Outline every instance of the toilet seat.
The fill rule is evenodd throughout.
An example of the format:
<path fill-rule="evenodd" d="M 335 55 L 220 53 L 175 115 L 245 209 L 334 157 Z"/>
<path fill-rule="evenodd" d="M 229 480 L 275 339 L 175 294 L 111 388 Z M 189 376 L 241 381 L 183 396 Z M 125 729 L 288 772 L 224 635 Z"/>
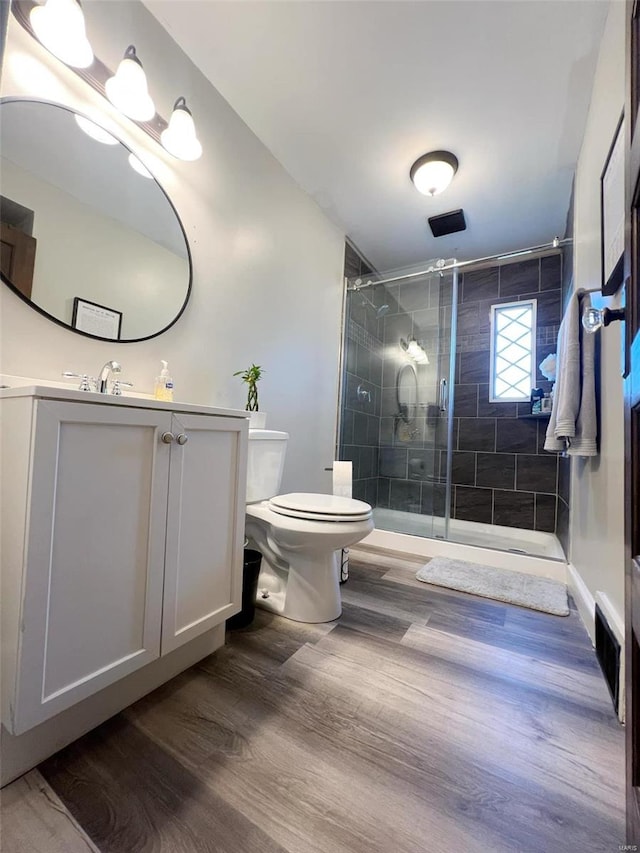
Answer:
<path fill-rule="evenodd" d="M 362 501 L 344 497 L 324 494 L 306 493 L 291 493 L 271 498 L 268 502 L 269 508 L 275 513 L 293 518 L 314 521 L 347 522 L 365 521 L 371 518 L 372 512 L 370 505 Z"/>

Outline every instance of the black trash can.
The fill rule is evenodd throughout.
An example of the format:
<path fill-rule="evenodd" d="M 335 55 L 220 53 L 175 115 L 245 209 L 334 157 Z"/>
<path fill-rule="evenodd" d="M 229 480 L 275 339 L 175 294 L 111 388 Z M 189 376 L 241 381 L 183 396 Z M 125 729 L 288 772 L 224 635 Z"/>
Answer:
<path fill-rule="evenodd" d="M 226 621 L 227 629 L 232 630 L 246 627 L 253 621 L 255 613 L 255 602 L 257 594 L 258 579 L 262 556 L 260 552 L 246 548 L 244 550 L 243 573 L 242 610 Z"/>

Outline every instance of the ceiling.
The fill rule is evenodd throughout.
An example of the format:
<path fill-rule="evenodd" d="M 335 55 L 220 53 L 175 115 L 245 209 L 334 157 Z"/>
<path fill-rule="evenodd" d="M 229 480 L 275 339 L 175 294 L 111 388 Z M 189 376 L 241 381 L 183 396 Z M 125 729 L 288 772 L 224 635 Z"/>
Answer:
<path fill-rule="evenodd" d="M 564 233 L 573 175 L 585 126 L 598 49 L 609 4 L 600 0 L 436 0 L 379 2 L 334 0 L 237 2 L 210 0 L 144 0 L 147 7 L 284 167 L 381 272 L 438 257 L 470 259 L 548 242 Z M 448 190 L 433 198 L 421 196 L 409 181 L 409 168 L 420 155 L 433 149 L 448 149 L 458 156 L 460 168 Z M 425 218 L 463 207 L 468 230 L 436 239 L 432 237 Z"/>

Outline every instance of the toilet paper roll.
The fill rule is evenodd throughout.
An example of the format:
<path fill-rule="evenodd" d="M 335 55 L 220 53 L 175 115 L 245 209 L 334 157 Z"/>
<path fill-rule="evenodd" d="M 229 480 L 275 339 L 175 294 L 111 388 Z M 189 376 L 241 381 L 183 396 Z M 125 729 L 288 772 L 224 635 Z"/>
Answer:
<path fill-rule="evenodd" d="M 333 494 L 339 496 L 352 498 L 352 461 L 336 461 L 333 462 Z"/>

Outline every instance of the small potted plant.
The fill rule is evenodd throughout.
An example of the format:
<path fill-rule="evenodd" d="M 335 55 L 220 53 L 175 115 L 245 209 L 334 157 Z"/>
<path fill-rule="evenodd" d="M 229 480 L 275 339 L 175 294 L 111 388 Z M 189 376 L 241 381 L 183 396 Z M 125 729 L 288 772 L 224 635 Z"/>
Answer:
<path fill-rule="evenodd" d="M 248 395 L 245 410 L 251 413 L 250 416 L 252 428 L 264 428 L 266 421 L 266 413 L 259 413 L 258 392 L 257 383 L 261 378 L 264 371 L 260 366 L 253 364 L 247 369 L 236 372 L 232 375 L 241 377 L 242 381 L 247 383 L 248 387 Z"/>

